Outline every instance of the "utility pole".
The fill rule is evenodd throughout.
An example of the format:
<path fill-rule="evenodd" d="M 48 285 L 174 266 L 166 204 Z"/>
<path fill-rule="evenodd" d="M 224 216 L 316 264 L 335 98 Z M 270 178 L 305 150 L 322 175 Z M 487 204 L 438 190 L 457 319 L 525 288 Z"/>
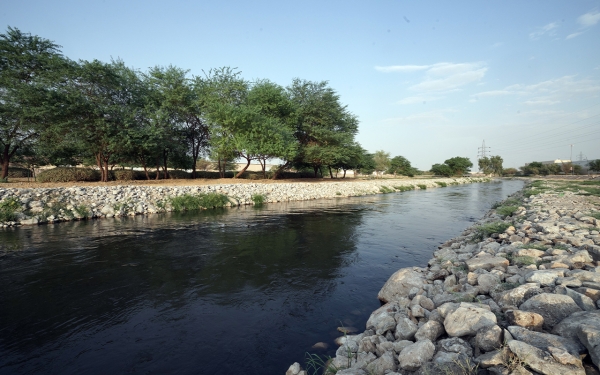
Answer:
<path fill-rule="evenodd" d="M 574 173 L 573 165 L 572 154 L 573 144 L 570 144 L 571 148 L 571 153 L 570 160 L 571 168 L 570 166 L 571 170 L 573 176 Z"/>
<path fill-rule="evenodd" d="M 489 153 L 489 149 L 492 147 L 486 147 L 485 144 L 485 140 L 483 140 L 482 145 L 482 146 L 478 148 L 478 159 L 484 158 L 487 157 L 487 153 Z"/>

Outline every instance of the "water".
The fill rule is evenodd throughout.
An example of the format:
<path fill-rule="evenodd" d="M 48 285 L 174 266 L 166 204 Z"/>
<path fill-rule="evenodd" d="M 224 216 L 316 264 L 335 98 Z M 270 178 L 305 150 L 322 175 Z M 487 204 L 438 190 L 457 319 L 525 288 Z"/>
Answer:
<path fill-rule="evenodd" d="M 191 213 L 65 223 L 0 231 L 0 374 L 167 374 L 283 374 L 294 361 L 303 363 L 305 352 L 334 355 L 337 326 L 356 327 L 362 331 L 370 313 L 380 305 L 376 294 L 391 274 L 403 266 L 424 266 L 438 245 L 461 232 L 490 208 L 491 204 L 522 188 L 519 180 L 346 199 L 270 204 L 260 209 L 247 207 Z M 318 341 L 330 345 L 328 350 L 310 349 Z"/>

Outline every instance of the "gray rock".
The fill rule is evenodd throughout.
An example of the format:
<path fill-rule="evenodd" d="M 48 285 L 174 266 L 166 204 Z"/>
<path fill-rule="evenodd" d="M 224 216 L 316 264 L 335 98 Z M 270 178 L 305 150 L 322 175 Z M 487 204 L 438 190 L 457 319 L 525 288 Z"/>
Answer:
<path fill-rule="evenodd" d="M 502 335 L 503 331 L 498 325 L 494 325 L 492 326 L 484 327 L 478 331 L 475 337 L 475 341 L 478 347 L 485 352 L 489 352 L 497 349 L 502 346 Z"/>
<path fill-rule="evenodd" d="M 415 371 L 425 363 L 431 360 L 435 352 L 435 345 L 429 340 L 424 340 L 415 343 L 405 348 L 398 357 L 399 362 L 399 366 L 402 370 Z"/>
<path fill-rule="evenodd" d="M 444 333 L 444 328 L 442 324 L 436 321 L 430 320 L 424 324 L 420 327 L 418 329 L 414 336 L 416 341 L 429 340 L 433 342 Z"/>
<path fill-rule="evenodd" d="M 399 311 L 401 311 L 401 307 L 398 302 L 391 302 L 384 305 L 378 309 L 373 312 L 370 316 L 366 324 L 366 329 L 371 329 L 375 330 L 377 334 L 382 335 L 387 331 L 393 329 L 396 325 L 396 321 L 393 316 Z"/>
<path fill-rule="evenodd" d="M 461 353 L 469 357 L 473 356 L 473 350 L 469 343 L 462 339 L 457 337 L 452 338 L 444 339 L 437 341 L 438 350 L 445 351 L 451 353 Z"/>
<path fill-rule="evenodd" d="M 480 293 L 485 294 L 489 294 L 490 290 L 498 286 L 501 281 L 499 276 L 491 273 L 486 273 L 488 274 L 483 274 L 479 275 L 477 281 L 479 288 Z"/>
<path fill-rule="evenodd" d="M 400 341 L 395 341 L 393 344 L 393 349 L 395 353 L 399 354 L 402 350 L 408 346 L 413 344 L 413 342 L 408 340 L 398 340 Z"/>
<path fill-rule="evenodd" d="M 480 367 L 485 368 L 502 365 L 506 363 L 506 353 L 502 350 L 496 350 L 484 354 L 479 356 L 475 358 L 475 362 L 479 364 Z"/>
<path fill-rule="evenodd" d="M 431 311 L 436 308 L 435 307 L 434 302 L 429 298 L 423 295 L 417 295 L 412 299 L 411 304 L 412 305 L 419 305 L 425 309 Z"/>
<path fill-rule="evenodd" d="M 537 283 L 527 283 L 519 286 L 515 288 L 498 294 L 493 296 L 497 303 L 501 306 L 518 306 L 524 302 L 526 293 L 532 290 L 540 291 L 540 285 Z"/>
<path fill-rule="evenodd" d="M 444 321 L 444 327 L 449 336 L 458 337 L 468 335 L 474 335 L 479 329 L 497 324 L 497 320 L 495 314 L 488 310 L 482 308 L 467 306 L 461 306 L 453 312 L 447 315 Z"/>
<path fill-rule="evenodd" d="M 511 325 L 519 326 L 534 331 L 541 331 L 543 326 L 544 319 L 541 315 L 534 312 L 523 311 L 519 310 L 508 310 L 505 314 L 508 320 Z"/>
<path fill-rule="evenodd" d="M 564 270 L 539 270 L 530 272 L 525 275 L 525 280 L 530 283 L 538 283 L 542 286 L 551 286 L 555 285 L 555 281 L 560 277 L 564 276 Z"/>
<path fill-rule="evenodd" d="M 539 332 L 530 331 L 524 328 L 516 326 L 509 326 L 508 329 L 514 339 L 525 342 L 542 350 L 548 350 L 548 347 L 552 347 L 561 348 L 576 356 L 585 353 L 585 348 L 579 341 L 551 334 Z"/>
<path fill-rule="evenodd" d="M 390 277 L 378 294 L 379 299 L 385 302 L 394 301 L 407 296 L 412 288 L 417 288 L 422 289 L 426 283 L 423 275 L 408 268 L 404 268 L 397 271 Z"/>
<path fill-rule="evenodd" d="M 519 310 L 535 312 L 541 315 L 544 319 L 543 328 L 549 330 L 565 318 L 575 312 L 581 311 L 581 308 L 574 302 L 572 298 L 566 295 L 560 295 L 548 293 L 544 293 L 534 296 L 523 303 L 519 306 Z"/>
<path fill-rule="evenodd" d="M 597 327 L 600 329 L 600 310 L 593 311 L 586 311 L 576 312 L 572 314 L 568 317 L 563 320 L 552 329 L 553 334 L 572 339 L 576 340 L 578 339 L 577 332 L 578 327 L 582 325 L 589 325 Z"/>
<path fill-rule="evenodd" d="M 490 270 L 497 267 L 501 267 L 505 269 L 509 266 L 509 262 L 506 258 L 490 256 L 488 255 L 483 255 L 485 256 L 475 257 L 467 260 L 466 263 L 470 272 L 479 269 L 484 269 L 489 271 Z"/>
<path fill-rule="evenodd" d="M 386 352 L 375 360 L 366 365 L 366 369 L 369 374 L 378 375 L 384 375 L 388 371 L 396 371 L 397 367 L 394 356 L 393 356 L 392 352 Z"/>
<path fill-rule="evenodd" d="M 567 287 L 581 287 L 582 285 L 582 281 L 574 277 L 560 277 L 556 279 L 556 283 L 557 285 L 561 285 Z"/>
<path fill-rule="evenodd" d="M 590 355 L 593 362 L 596 366 L 600 367 L 600 331 L 597 326 L 587 324 L 583 324 L 578 326 L 576 332 L 578 337 L 581 342 L 587 349 Z"/>
<path fill-rule="evenodd" d="M 418 330 L 417 326 L 412 320 L 407 317 L 400 317 L 395 327 L 395 331 L 394 335 L 396 339 L 401 340 L 412 340 Z"/>
<path fill-rule="evenodd" d="M 582 270 L 573 270 L 565 272 L 565 275 L 571 277 L 575 277 L 579 279 L 583 282 L 589 281 L 590 282 L 600 283 L 600 273 L 593 272 Z"/>
<path fill-rule="evenodd" d="M 556 294 L 560 294 L 567 295 L 572 298 L 579 307 L 583 310 L 587 311 L 591 311 L 596 310 L 596 306 L 593 300 L 585 295 L 572 290 L 566 287 L 562 286 L 558 286 L 554 289 Z"/>
<path fill-rule="evenodd" d="M 564 375 L 568 374 L 577 375 L 585 375 L 584 367 L 571 364 L 564 364 L 557 361 L 550 352 L 543 351 L 522 341 L 514 340 L 508 343 L 509 348 L 519 359 L 525 363 L 532 369 L 546 375 Z"/>

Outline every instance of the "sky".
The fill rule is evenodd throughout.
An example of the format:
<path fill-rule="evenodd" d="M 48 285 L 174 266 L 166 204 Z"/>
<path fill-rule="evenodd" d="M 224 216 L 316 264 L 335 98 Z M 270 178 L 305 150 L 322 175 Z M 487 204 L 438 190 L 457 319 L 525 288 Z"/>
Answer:
<path fill-rule="evenodd" d="M 294 1 L 121 1 L 60 1 L 0 0 L 0 26 L 3 32 L 10 26 L 53 41 L 61 46 L 63 54 L 72 59 L 109 61 L 120 57 L 128 66 L 145 71 L 150 67 L 172 65 L 189 70 L 190 75 L 201 75 L 210 69 L 226 66 L 238 68 L 247 80 L 267 79 L 286 87 L 295 78 L 328 82 L 360 122 L 357 140 L 368 151 L 384 150 L 393 156 L 404 155 L 417 169 L 428 170 L 434 164 L 456 156 L 468 157 L 476 167 L 479 154 L 500 155 L 504 160 L 504 167 L 519 167 L 529 162 L 559 159 L 600 159 L 600 0 L 542 1 L 391 1 L 314 0 Z"/>

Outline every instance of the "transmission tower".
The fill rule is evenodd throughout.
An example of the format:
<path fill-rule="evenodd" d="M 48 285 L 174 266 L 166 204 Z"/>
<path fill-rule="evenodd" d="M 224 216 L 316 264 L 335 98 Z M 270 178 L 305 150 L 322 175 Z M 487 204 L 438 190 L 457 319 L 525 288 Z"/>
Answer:
<path fill-rule="evenodd" d="M 486 147 L 485 144 L 485 140 L 483 140 L 482 145 L 482 146 L 478 148 L 478 159 L 485 158 L 490 151 L 488 150 L 492 147 Z"/>

